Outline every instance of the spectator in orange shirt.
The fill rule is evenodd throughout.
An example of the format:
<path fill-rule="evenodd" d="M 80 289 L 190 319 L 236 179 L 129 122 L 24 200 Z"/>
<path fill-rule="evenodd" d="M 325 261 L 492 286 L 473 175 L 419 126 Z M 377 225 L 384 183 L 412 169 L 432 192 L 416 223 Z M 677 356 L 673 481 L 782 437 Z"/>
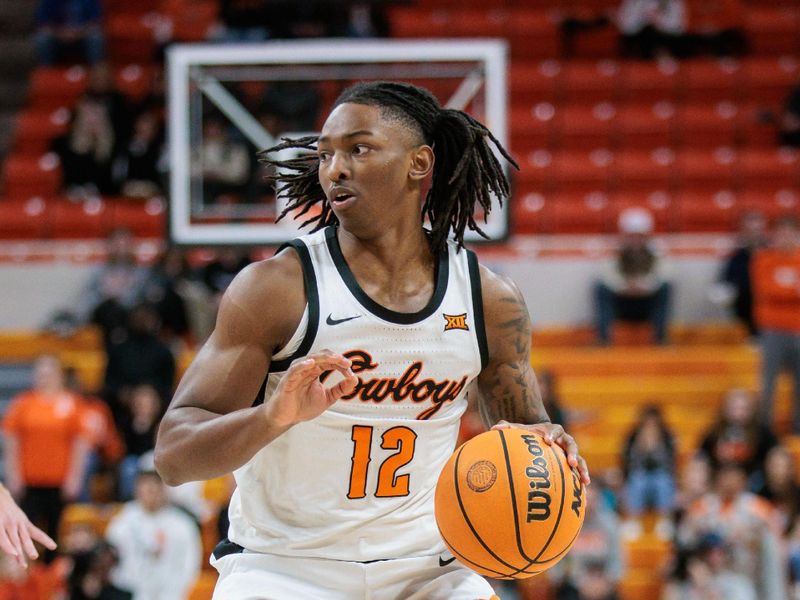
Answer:
<path fill-rule="evenodd" d="M 74 500 L 80 492 L 91 438 L 85 427 L 85 421 L 80 399 L 65 388 L 65 380 L 61 363 L 56 357 L 47 355 L 37 358 L 34 369 L 34 389 L 21 394 L 12 401 L 4 421 L 6 483 L 13 496 L 20 499 L 20 506 L 33 522 L 44 521 L 47 534 L 54 539 L 65 502 Z M 47 558 L 55 556 L 49 551 Z"/>
<path fill-rule="evenodd" d="M 771 247 L 757 253 L 754 260 L 752 274 L 756 322 L 761 330 L 762 374 L 762 416 L 766 423 L 771 423 L 775 388 L 778 376 L 785 367 L 792 372 L 794 385 L 793 431 L 800 434 L 800 233 L 796 219 L 792 217 L 783 217 L 776 223 Z"/>

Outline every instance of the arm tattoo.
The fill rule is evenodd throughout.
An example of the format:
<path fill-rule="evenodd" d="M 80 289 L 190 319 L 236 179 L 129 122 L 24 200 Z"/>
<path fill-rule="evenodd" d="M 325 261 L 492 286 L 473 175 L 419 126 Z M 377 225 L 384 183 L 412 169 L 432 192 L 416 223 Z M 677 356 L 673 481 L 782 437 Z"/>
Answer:
<path fill-rule="evenodd" d="M 550 421 L 536 387 L 534 374 L 530 364 L 531 326 L 528 312 L 520 292 L 514 287 L 514 294 L 505 296 L 499 300 L 502 314 L 508 315 L 506 319 L 495 326 L 497 340 L 502 358 L 496 362 L 490 358 L 490 363 L 479 378 L 481 416 L 490 425 L 502 419 L 512 422 L 528 424 Z"/>

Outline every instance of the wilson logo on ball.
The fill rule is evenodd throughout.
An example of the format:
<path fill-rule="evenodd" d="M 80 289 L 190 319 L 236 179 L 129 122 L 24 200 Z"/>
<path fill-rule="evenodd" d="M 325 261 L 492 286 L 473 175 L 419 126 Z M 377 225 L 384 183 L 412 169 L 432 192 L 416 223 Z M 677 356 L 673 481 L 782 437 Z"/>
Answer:
<path fill-rule="evenodd" d="M 495 465 L 488 461 L 479 461 L 472 465 L 467 473 L 466 480 L 469 487 L 476 492 L 483 492 L 491 488 L 497 478 L 497 471 Z"/>
<path fill-rule="evenodd" d="M 529 480 L 530 491 L 528 493 L 527 514 L 527 522 L 547 520 L 550 516 L 551 494 L 547 491 L 551 488 L 550 475 L 546 459 L 542 456 L 544 452 L 536 436 L 523 435 L 522 440 L 526 443 L 528 452 L 532 455 L 531 464 L 524 470 Z"/>

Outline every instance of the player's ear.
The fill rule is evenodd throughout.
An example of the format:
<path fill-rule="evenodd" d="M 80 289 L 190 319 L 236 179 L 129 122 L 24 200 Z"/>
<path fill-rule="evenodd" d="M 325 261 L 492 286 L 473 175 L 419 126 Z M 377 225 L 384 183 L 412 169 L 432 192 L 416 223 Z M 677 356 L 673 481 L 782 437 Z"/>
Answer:
<path fill-rule="evenodd" d="M 409 176 L 412 180 L 419 181 L 424 180 L 432 172 L 435 160 L 432 148 L 428 145 L 423 144 L 415 149 L 411 156 L 411 166 L 409 172 Z"/>

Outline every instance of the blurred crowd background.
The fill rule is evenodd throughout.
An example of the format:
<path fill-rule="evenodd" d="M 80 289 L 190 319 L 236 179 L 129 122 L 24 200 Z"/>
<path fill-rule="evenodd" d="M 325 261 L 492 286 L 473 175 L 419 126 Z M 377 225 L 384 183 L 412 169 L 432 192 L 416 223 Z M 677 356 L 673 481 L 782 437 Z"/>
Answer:
<path fill-rule="evenodd" d="M 496 583 L 502 599 L 800 600 L 800 166 L 800 1 L 782 0 L 766 5 L 756 0 L 437 0 L 360 2 L 252 0 L 16 0 L 0 6 L 0 166 L 0 242 L 104 240 L 105 246 L 76 303 L 63 302 L 35 332 L 0 332 L 3 481 L 28 514 L 60 543 L 26 571 L 0 557 L 0 600 L 68 598 L 169 600 L 209 598 L 215 576 L 206 563 L 210 550 L 225 533 L 231 477 L 167 489 L 153 470 L 152 453 L 159 422 L 179 377 L 213 327 L 218 300 L 237 273 L 270 249 L 172 247 L 165 235 L 169 164 L 165 142 L 164 52 L 173 42 L 264 42 L 278 39 L 484 37 L 506 38 L 510 45 L 510 148 L 522 169 L 513 175 L 512 235 L 611 236 L 613 248 L 591 282 L 592 326 L 536 332 L 533 358 L 550 416 L 575 435 L 593 473 L 586 524 L 569 557 L 545 575 L 521 584 Z M 202 172 L 204 204 L 222 211 L 243 204 L 261 206 L 264 221 L 274 217 L 274 199 L 253 146 L 222 115 L 207 111 L 193 164 Z M 712 234 L 730 238 L 706 300 L 729 315 L 723 323 L 685 325 L 672 319 L 675 297 L 686 284 L 675 258 L 658 243 L 663 234 Z M 248 82 L 232 89 L 269 133 L 316 130 L 340 87 L 306 82 Z M 476 411 L 468 411 L 463 423 L 462 440 L 484 430 Z M 155 255 L 142 252 L 142 240 L 157 241 Z"/>

